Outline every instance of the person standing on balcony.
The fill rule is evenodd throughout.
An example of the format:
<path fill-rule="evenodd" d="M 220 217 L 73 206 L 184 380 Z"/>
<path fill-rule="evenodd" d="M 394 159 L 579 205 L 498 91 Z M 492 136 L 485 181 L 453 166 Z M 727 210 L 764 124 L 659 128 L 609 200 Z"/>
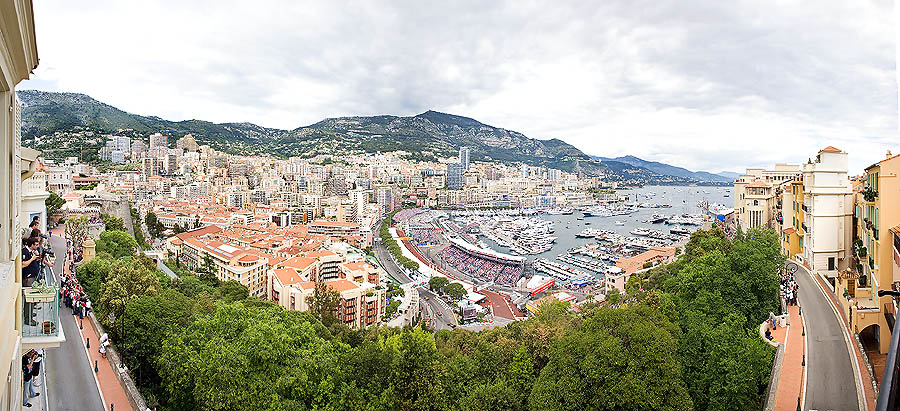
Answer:
<path fill-rule="evenodd" d="M 37 252 L 38 244 L 38 239 L 31 237 L 24 239 L 24 246 L 22 252 L 22 259 L 23 287 L 30 287 L 38 275 L 39 269 L 39 253 Z"/>
<path fill-rule="evenodd" d="M 40 374 L 41 364 L 43 357 L 44 353 L 43 349 L 35 349 L 35 357 L 32 366 L 32 373 L 33 383 L 34 387 L 41 387 L 41 381 L 39 380 Z"/>
<path fill-rule="evenodd" d="M 30 287 L 38 277 L 39 271 L 39 263 L 38 261 L 40 257 L 37 251 L 38 240 L 30 236 L 24 241 L 25 245 L 22 251 L 22 267 L 23 287 Z M 26 324 L 33 326 L 37 325 L 36 321 L 33 319 L 34 303 L 30 303 L 26 302 L 24 305 Z"/>
<path fill-rule="evenodd" d="M 40 395 L 41 394 L 34 391 L 32 370 L 36 354 L 33 349 L 31 350 L 23 356 L 22 360 L 23 380 L 24 384 L 23 389 L 23 407 L 32 407 L 29 400 Z"/>

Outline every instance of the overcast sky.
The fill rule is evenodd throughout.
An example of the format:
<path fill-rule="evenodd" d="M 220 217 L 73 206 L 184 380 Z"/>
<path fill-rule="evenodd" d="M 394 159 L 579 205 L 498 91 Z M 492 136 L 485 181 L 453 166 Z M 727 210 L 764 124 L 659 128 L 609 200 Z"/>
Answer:
<path fill-rule="evenodd" d="M 288 1 L 77 1 L 41 0 L 34 3 L 40 62 L 35 77 L 20 88 L 81 92 L 126 111 L 177 120 L 194 118 L 219 122 L 247 121 L 270 127 L 293 128 L 337 116 L 386 114 L 413 115 L 431 109 L 462 115 L 540 139 L 559 138 L 590 154 L 606 156 L 632 155 L 698 170 L 742 171 L 745 167 L 804 161 L 829 144 L 850 152 L 852 173 L 883 157 L 888 148 L 900 153 L 897 98 L 895 13 L 890 0 L 744 1 L 482 1 L 310 2 Z"/>

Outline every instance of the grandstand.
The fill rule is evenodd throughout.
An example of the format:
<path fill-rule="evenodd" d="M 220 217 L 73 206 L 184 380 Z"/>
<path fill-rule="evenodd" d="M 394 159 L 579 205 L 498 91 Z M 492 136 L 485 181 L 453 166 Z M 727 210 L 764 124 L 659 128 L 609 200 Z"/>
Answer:
<path fill-rule="evenodd" d="M 439 253 L 440 258 L 458 270 L 476 279 L 506 285 L 514 285 L 524 273 L 525 258 L 495 252 L 491 250 L 478 248 L 458 239 L 450 239 L 451 245 Z"/>

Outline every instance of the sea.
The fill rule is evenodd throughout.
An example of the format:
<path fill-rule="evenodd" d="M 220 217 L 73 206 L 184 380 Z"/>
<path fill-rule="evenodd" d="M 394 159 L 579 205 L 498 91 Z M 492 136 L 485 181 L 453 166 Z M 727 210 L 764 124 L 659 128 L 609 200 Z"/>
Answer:
<path fill-rule="evenodd" d="M 605 217 L 584 217 L 582 221 L 577 219 L 584 215 L 577 211 L 570 215 L 556 215 L 542 214 L 537 217 L 555 222 L 555 234 L 558 238 L 551 249 L 540 254 L 526 256 L 529 261 L 542 258 L 553 260 L 560 254 L 596 241 L 592 238 L 578 238 L 574 236 L 586 228 L 610 230 L 622 235 L 631 236 L 630 231 L 639 227 L 668 232 L 674 225 L 643 223 L 654 214 L 670 215 L 693 214 L 704 212 L 697 204 L 704 201 L 710 204 L 723 204 L 728 207 L 733 207 L 733 187 L 661 186 L 647 186 L 639 188 L 624 190 L 618 190 L 617 194 L 630 196 L 627 201 L 671 204 L 672 208 L 642 208 L 633 214 Z M 510 249 L 502 246 L 486 237 L 480 237 L 491 249 L 504 253 L 510 253 Z M 617 220 L 626 223 L 621 226 L 614 224 Z"/>

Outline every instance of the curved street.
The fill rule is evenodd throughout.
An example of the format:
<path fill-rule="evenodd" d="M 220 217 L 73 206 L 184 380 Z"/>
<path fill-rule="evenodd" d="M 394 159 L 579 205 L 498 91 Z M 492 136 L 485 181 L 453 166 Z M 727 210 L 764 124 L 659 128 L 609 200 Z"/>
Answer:
<path fill-rule="evenodd" d="M 831 304 L 807 269 L 801 265 L 789 261 L 799 268 L 793 276 L 799 287 L 799 301 L 806 330 L 807 346 L 807 377 L 804 410 L 859 410 L 859 405 L 855 375 L 855 368 L 849 347 L 842 331 L 843 323 L 835 314 Z"/>
<path fill-rule="evenodd" d="M 48 349 L 46 353 L 46 366 L 47 384 L 53 387 L 47 391 L 50 411 L 100 410 L 104 408 L 81 336 L 76 319 L 66 307 L 60 307 L 60 322 L 67 339 L 58 348 Z M 58 280 L 59 273 L 63 273 L 66 250 L 66 239 L 60 235 L 63 229 L 57 229 L 54 234 L 49 240 L 53 251 L 57 257 L 53 268 Z"/>

